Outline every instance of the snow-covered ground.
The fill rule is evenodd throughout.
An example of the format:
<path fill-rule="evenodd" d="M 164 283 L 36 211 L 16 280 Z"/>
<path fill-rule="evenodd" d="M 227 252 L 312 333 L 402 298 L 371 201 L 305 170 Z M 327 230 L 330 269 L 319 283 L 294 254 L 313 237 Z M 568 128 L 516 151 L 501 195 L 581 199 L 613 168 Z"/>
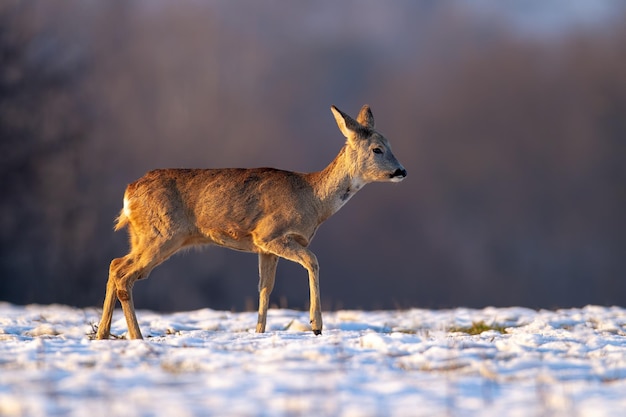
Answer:
<path fill-rule="evenodd" d="M 169 416 L 609 416 L 626 414 L 626 310 L 621 308 L 590 307 L 555 311 L 537 311 L 521 308 L 384 311 L 342 311 L 324 314 L 324 334 L 317 337 L 307 330 L 308 313 L 289 310 L 270 310 L 267 334 L 255 334 L 256 313 L 233 313 L 206 309 L 172 314 L 137 311 L 145 341 L 110 340 L 97 342 L 88 338 L 99 318 L 98 310 L 54 305 L 21 307 L 0 302 L 0 416 Z M 459 332 L 480 321 L 493 328 L 477 335 Z M 126 330 L 122 314 L 117 310 L 112 332 L 122 336 Z"/>

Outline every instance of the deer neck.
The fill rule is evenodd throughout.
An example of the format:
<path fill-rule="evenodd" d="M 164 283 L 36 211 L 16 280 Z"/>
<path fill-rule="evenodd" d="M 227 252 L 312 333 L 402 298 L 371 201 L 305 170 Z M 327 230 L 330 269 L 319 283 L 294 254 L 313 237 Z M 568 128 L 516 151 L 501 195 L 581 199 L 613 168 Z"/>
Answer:
<path fill-rule="evenodd" d="M 345 145 L 336 157 L 324 170 L 310 174 L 312 177 L 312 184 L 316 194 L 322 206 L 322 219 L 324 220 L 336 212 L 355 194 L 365 185 L 365 181 L 360 178 L 355 170 L 355 163 L 349 157 L 348 150 Z"/>

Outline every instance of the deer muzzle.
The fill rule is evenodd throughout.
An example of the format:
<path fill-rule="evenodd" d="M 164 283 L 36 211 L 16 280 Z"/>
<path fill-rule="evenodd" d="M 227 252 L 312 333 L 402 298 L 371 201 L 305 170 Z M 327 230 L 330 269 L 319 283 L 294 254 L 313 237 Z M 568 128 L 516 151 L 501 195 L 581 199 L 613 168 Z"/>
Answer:
<path fill-rule="evenodd" d="M 396 182 L 402 181 L 407 175 L 407 171 L 403 168 L 398 168 L 392 173 L 391 173 L 389 177 L 390 177 L 391 181 Z"/>

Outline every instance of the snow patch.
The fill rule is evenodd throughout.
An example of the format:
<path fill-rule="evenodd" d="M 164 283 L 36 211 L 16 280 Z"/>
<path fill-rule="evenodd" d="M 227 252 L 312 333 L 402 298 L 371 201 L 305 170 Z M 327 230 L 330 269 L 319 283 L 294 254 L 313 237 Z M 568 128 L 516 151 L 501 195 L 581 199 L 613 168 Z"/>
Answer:
<path fill-rule="evenodd" d="M 0 302 L 0 416 L 96 415 L 149 416 L 189 416 L 212 415 L 251 416 L 416 416 L 447 415 L 482 416 L 547 415 L 607 416 L 621 414 L 626 406 L 626 310 L 618 307 L 591 307 L 553 311 L 537 311 L 521 308 L 383 311 L 343 311 L 324 314 L 325 326 L 322 337 L 311 334 L 307 313 L 290 310 L 269 310 L 267 334 L 255 334 L 256 314 L 223 312 L 207 309 L 169 314 L 140 311 L 138 315 L 146 340 L 91 340 L 89 336 L 99 318 L 99 311 L 61 306 L 17 306 Z M 490 330 L 474 336 L 450 329 L 465 329 L 478 321 L 507 329 L 503 332 Z M 125 322 L 119 310 L 111 330 L 118 336 L 126 333 Z"/>

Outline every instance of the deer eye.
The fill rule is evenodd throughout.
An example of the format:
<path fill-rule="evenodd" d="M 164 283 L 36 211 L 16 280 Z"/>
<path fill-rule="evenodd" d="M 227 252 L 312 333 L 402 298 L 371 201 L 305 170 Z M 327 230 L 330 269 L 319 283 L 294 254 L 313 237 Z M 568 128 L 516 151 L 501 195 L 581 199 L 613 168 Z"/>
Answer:
<path fill-rule="evenodd" d="M 382 154 L 383 152 L 384 151 L 380 148 L 379 147 L 375 148 L 371 151 L 375 154 Z"/>

